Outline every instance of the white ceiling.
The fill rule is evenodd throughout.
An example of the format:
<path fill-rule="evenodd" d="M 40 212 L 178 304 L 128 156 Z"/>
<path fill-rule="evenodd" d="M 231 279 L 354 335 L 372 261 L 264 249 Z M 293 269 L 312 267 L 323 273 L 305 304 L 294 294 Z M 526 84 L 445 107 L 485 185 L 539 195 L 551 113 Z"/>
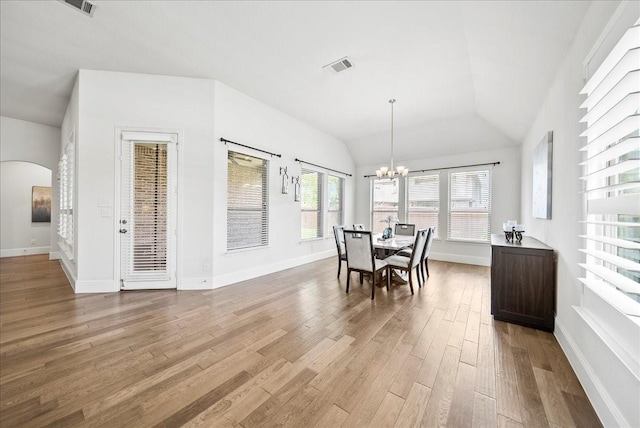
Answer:
<path fill-rule="evenodd" d="M 92 19 L 58 1 L 4 1 L 0 1 L 0 115 L 57 126 L 61 123 L 77 70 L 81 68 L 209 78 L 216 79 L 346 142 L 359 166 L 382 162 L 388 158 L 390 115 L 389 98 L 396 98 L 395 111 L 396 149 L 398 159 L 419 158 L 519 144 L 524 138 L 591 2 L 581 1 L 491 1 L 423 2 L 299 1 L 295 2 L 131 1 L 93 1 L 98 6 Z M 329 74 L 321 66 L 347 55 L 356 66 L 341 74 Z"/>

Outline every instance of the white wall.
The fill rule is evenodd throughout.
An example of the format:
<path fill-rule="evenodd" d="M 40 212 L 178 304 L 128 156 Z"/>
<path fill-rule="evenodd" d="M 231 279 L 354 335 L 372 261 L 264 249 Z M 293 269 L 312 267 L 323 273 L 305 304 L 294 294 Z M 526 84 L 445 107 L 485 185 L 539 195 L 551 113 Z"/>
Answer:
<path fill-rule="evenodd" d="M 117 222 L 119 218 L 116 209 L 116 145 L 119 140 L 115 128 L 177 131 L 181 133 L 179 176 L 182 198 L 180 202 L 178 232 L 183 244 L 183 250 L 177 266 L 183 285 L 201 281 L 203 262 L 212 261 L 213 211 L 213 111 L 214 83 L 210 80 L 100 71 L 80 70 L 78 78 L 79 111 L 78 115 L 76 144 L 77 182 L 77 231 L 76 238 L 77 292 L 93 292 L 114 291 L 119 288 L 117 270 L 120 266 L 114 263 Z M 68 112 L 69 118 L 74 116 L 73 112 Z"/>
<path fill-rule="evenodd" d="M 50 169 L 54 184 L 57 173 L 57 166 L 59 159 L 60 135 L 60 128 L 6 117 L 0 115 L 0 162 L 11 161 L 23 161 L 33 163 Z M 58 258 L 57 247 L 57 231 L 56 227 L 58 218 L 57 193 L 57 185 L 53 185 L 52 190 L 52 213 L 51 224 L 55 226 L 49 229 L 50 259 Z"/>
<path fill-rule="evenodd" d="M 456 155 L 422 159 L 408 160 L 400 159 L 395 161 L 396 165 L 405 165 L 412 171 L 435 168 L 440 168 L 492 162 L 501 162 L 492 169 L 492 209 L 491 226 L 493 233 L 502 233 L 502 223 L 510 219 L 520 220 L 520 150 L 518 145 L 504 148 L 484 151 L 468 152 Z M 440 228 L 439 239 L 433 241 L 430 257 L 431 259 L 490 266 L 490 244 L 452 242 L 446 241 L 446 229 Z M 367 175 L 374 174 L 379 165 L 358 167 L 357 180 L 356 210 L 355 221 L 370 226 L 370 209 L 371 205 L 370 194 L 370 179 L 363 177 Z M 382 231 L 383 225 L 372 225 L 374 231 Z"/>
<path fill-rule="evenodd" d="M 292 185 L 289 194 L 281 194 L 280 167 L 287 167 L 289 177 L 301 175 L 301 165 L 293 160 L 297 158 L 340 171 L 355 174 L 355 167 L 347 148 L 342 142 L 231 88 L 216 81 L 215 124 L 215 139 L 212 143 L 215 151 L 214 176 L 214 286 L 220 286 L 305 263 L 335 254 L 335 242 L 332 234 L 316 241 L 300 242 L 300 203 L 294 201 Z M 227 149 L 240 150 L 237 146 L 226 146 L 218 140 L 222 137 L 229 140 L 281 154 L 282 158 L 274 157 L 270 158 L 269 220 L 270 236 L 269 248 L 265 248 L 227 252 L 226 247 L 226 191 Z M 345 177 L 345 219 L 347 223 L 353 221 L 355 187 L 353 177 Z"/>
<path fill-rule="evenodd" d="M 70 270 L 77 266 L 75 286 L 76 292 L 102 292 L 118 290 L 118 262 L 114 262 L 117 224 L 116 178 L 116 128 L 170 130 L 180 131 L 182 138 L 179 150 L 179 186 L 181 190 L 178 232 L 182 251 L 178 260 L 179 288 L 185 289 L 217 287 L 336 254 L 332 236 L 304 243 L 300 242 L 300 205 L 293 200 L 293 191 L 287 195 L 280 194 L 279 166 L 287 166 L 289 177 L 300 174 L 300 165 L 293 159 L 298 158 L 347 172 L 354 172 L 354 165 L 346 147 L 343 143 L 214 80 L 81 70 L 63 125 L 63 146 L 69 133 L 76 127 L 77 198 L 76 217 L 76 262 L 68 264 Z M 270 244 L 267 248 L 226 253 L 226 193 L 227 147 L 220 141 L 220 137 L 283 154 L 281 158 L 272 158 L 270 173 Z M 346 179 L 345 217 L 352 222 L 354 186 L 351 179 Z M 104 216 L 105 208 L 112 208 L 111 216 Z"/>
<path fill-rule="evenodd" d="M 31 223 L 31 212 L 32 186 L 42 186 L 51 187 L 51 170 L 36 164 L 19 161 L 5 161 L 0 163 L 0 257 L 37 254 L 46 254 L 50 253 L 51 231 L 51 223 Z"/>
<path fill-rule="evenodd" d="M 590 399 L 605 426 L 640 426 L 640 411 L 638 405 L 640 386 L 639 376 L 625 365 L 614 350 L 587 319 L 581 317 L 576 309 L 585 300 L 585 291 L 577 279 L 580 274 L 578 263 L 583 260 L 579 254 L 581 227 L 577 220 L 582 218 L 582 199 L 579 181 L 580 171 L 578 164 L 582 159 L 578 150 L 585 142 L 579 136 L 585 125 L 577 123 L 585 113 L 578 108 L 584 98 L 578 94 L 584 83 L 585 72 L 583 63 L 618 6 L 619 2 L 593 2 L 540 110 L 522 146 L 522 214 L 528 233 L 554 248 L 557 253 L 557 299 L 556 334 Z M 532 218 L 532 153 L 535 146 L 549 130 L 554 130 L 553 165 L 552 220 L 544 220 Z M 619 19 L 613 20 L 610 34 L 597 55 L 599 62 L 625 30 L 640 16 L 640 2 L 628 2 Z M 632 340 L 640 340 L 637 327 L 620 326 L 619 330 L 633 335 Z M 592 64 L 591 74 L 598 65 Z"/>

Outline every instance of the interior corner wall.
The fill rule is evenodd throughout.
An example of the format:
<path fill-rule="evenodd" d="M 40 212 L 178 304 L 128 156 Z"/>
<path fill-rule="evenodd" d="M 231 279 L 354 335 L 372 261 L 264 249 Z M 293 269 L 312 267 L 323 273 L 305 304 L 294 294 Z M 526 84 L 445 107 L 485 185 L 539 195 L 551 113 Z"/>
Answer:
<path fill-rule="evenodd" d="M 520 220 L 520 146 L 510 146 L 504 148 L 481 151 L 472 151 L 449 156 L 407 160 L 401 159 L 396 163 L 407 166 L 410 171 L 484 163 L 501 162 L 492 168 L 492 202 L 491 225 L 492 231 L 502 233 L 502 223 L 508 220 Z M 432 243 L 430 259 L 486 266 L 490 266 L 490 244 L 455 242 L 445 240 L 446 231 L 441 228 L 440 237 Z M 382 231 L 382 225 L 371 225 L 371 218 L 370 214 L 371 202 L 370 179 L 363 176 L 373 174 L 379 165 L 370 165 L 358 168 L 357 179 L 356 214 L 355 219 L 357 223 L 363 223 L 375 231 Z"/>
<path fill-rule="evenodd" d="M 595 409 L 605 426 L 640 426 L 640 411 L 637 404 L 640 393 L 640 380 L 615 354 L 575 309 L 584 298 L 582 284 L 576 279 L 580 274 L 578 263 L 582 261 L 579 254 L 581 227 L 578 222 L 582 217 L 583 204 L 579 179 L 581 171 L 578 165 L 582 160 L 579 149 L 585 142 L 579 136 L 585 127 L 579 121 L 585 112 L 579 108 L 584 98 L 578 94 L 584 85 L 585 69 L 583 64 L 606 26 L 617 38 L 640 17 L 639 2 L 622 2 L 623 12 L 607 26 L 621 2 L 593 2 L 588 11 L 569 51 L 559 68 L 552 85 L 522 146 L 521 191 L 521 210 L 527 233 L 554 248 L 557 255 L 556 334 Z M 554 132 L 553 149 L 552 217 L 549 221 L 532 217 L 532 176 L 533 150 L 549 130 Z M 604 46 L 603 53 L 614 46 Z M 592 66 L 592 73 L 598 64 Z"/>
<path fill-rule="evenodd" d="M 59 156 L 60 128 L 47 125 L 0 116 L 0 161 L 21 161 L 33 163 L 51 169 L 51 182 L 56 183 L 57 167 Z M 52 185 L 52 202 L 51 225 L 57 225 L 58 217 L 58 192 L 57 185 Z M 57 227 L 51 227 L 49 232 L 50 252 L 50 258 L 57 258 Z"/>
<path fill-rule="evenodd" d="M 216 81 L 215 102 L 215 138 L 211 143 L 214 149 L 214 213 L 213 217 L 214 231 L 213 287 L 217 287 L 335 255 L 336 251 L 333 234 L 326 234 L 322 239 L 301 241 L 300 234 L 300 202 L 294 202 L 293 185 L 287 194 L 282 194 L 280 168 L 286 167 L 289 178 L 300 176 L 302 165 L 295 161 L 296 158 L 354 175 L 354 177 L 345 177 L 344 202 L 344 215 L 345 223 L 353 222 L 355 191 L 355 165 L 347 148 L 344 143 L 242 93 Z M 282 158 L 265 156 L 269 159 L 269 246 L 246 250 L 226 251 L 227 150 L 246 150 L 232 144 L 226 145 L 220 141 L 220 137 L 236 142 L 280 154 Z M 248 150 L 249 154 L 259 154 Z M 329 172 L 318 168 L 322 172 Z"/>
<path fill-rule="evenodd" d="M 180 189 L 178 205 L 178 226 L 179 246 L 182 250 L 177 263 L 179 289 L 203 281 L 203 263 L 212 261 L 213 237 L 213 157 L 214 135 L 213 120 L 214 80 L 87 70 L 80 70 L 78 79 L 79 111 L 76 141 L 77 212 L 76 253 L 77 275 L 76 292 L 94 292 L 117 291 L 120 285 L 116 273 L 115 249 L 118 215 L 116 211 L 116 145 L 119 141 L 117 129 L 179 132 L 182 139 L 179 143 L 178 185 Z"/>

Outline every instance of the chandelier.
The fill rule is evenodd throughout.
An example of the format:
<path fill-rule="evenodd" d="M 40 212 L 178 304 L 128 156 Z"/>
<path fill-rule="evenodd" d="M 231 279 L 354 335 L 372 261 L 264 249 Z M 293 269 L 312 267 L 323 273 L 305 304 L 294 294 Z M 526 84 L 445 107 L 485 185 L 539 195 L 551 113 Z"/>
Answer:
<path fill-rule="evenodd" d="M 393 117 L 394 119 L 393 110 L 393 104 L 397 101 L 394 99 L 390 99 L 389 102 L 391 105 L 391 154 L 390 167 L 384 166 L 376 170 L 377 177 L 381 178 L 386 175 L 389 179 L 393 179 L 396 173 L 400 176 L 406 177 L 409 171 L 407 167 L 401 166 L 397 166 L 395 170 L 394 169 L 393 154 L 394 156 L 394 138 Z"/>

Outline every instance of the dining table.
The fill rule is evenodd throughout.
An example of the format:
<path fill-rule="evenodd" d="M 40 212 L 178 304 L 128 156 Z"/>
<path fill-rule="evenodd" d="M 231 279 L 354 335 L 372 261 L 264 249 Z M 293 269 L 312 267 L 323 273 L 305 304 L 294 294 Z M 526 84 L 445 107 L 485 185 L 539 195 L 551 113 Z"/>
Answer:
<path fill-rule="evenodd" d="M 372 242 L 376 254 L 376 258 L 383 259 L 405 248 L 409 248 L 413 245 L 415 238 L 413 235 L 396 235 L 390 238 L 384 239 L 382 238 L 382 234 L 374 234 Z M 405 283 L 408 281 L 408 276 L 405 272 L 394 270 L 392 281 L 396 282 Z"/>
<path fill-rule="evenodd" d="M 373 237 L 373 241 L 372 243 L 375 250 L 380 250 L 379 253 L 383 253 L 389 255 L 394 253 L 402 249 L 411 247 L 414 242 L 415 238 L 413 235 L 396 235 L 390 238 L 382 239 L 382 234 L 375 234 Z"/>

